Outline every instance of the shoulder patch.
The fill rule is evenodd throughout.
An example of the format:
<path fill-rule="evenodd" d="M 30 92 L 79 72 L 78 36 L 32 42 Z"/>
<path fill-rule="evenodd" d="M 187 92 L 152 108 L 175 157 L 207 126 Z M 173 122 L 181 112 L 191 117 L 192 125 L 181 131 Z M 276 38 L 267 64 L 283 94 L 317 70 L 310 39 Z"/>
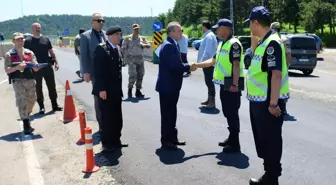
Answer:
<path fill-rule="evenodd" d="M 25 49 L 24 52 L 27 53 L 32 53 L 32 51 L 28 49 L 24 48 Z"/>
<path fill-rule="evenodd" d="M 12 49 L 8 51 L 10 52 L 8 53 L 12 54 L 16 54 L 17 53 L 16 50 Z"/>
<path fill-rule="evenodd" d="M 268 55 L 272 55 L 273 54 L 275 50 L 273 46 L 269 46 L 266 51 L 266 52 Z"/>
<path fill-rule="evenodd" d="M 103 47 L 104 46 L 107 44 L 103 42 L 99 44 L 99 45 Z"/>
<path fill-rule="evenodd" d="M 231 46 L 235 49 L 238 49 L 239 48 L 239 44 L 237 43 L 235 43 Z"/>

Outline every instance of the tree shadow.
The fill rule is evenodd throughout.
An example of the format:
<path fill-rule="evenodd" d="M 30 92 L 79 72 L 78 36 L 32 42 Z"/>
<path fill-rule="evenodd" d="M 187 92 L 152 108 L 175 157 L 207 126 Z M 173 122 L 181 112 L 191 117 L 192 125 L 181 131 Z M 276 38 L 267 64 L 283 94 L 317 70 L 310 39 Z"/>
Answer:
<path fill-rule="evenodd" d="M 242 153 L 229 154 L 221 152 L 215 157 L 220 160 L 217 164 L 219 165 L 230 166 L 240 169 L 247 169 L 245 168 L 249 167 L 249 157 Z"/>
<path fill-rule="evenodd" d="M 220 110 L 216 108 L 207 108 L 203 106 L 201 107 L 199 107 L 201 113 L 208 114 L 219 114 L 220 112 Z"/>
<path fill-rule="evenodd" d="M 127 102 L 138 103 L 140 101 L 145 101 L 150 99 L 150 97 L 147 97 L 143 98 L 128 98 L 123 100 L 123 102 Z"/>
<path fill-rule="evenodd" d="M 43 137 L 39 134 L 35 135 L 33 134 L 29 135 L 25 135 L 21 132 L 15 132 L 17 133 L 13 133 L 6 135 L 0 137 L 0 140 L 3 140 L 9 142 L 22 142 L 30 140 L 42 139 Z"/>
<path fill-rule="evenodd" d="M 176 150 L 169 150 L 161 148 L 158 148 L 155 153 L 159 158 L 162 163 L 166 165 L 179 164 L 191 159 L 200 157 L 204 156 L 213 155 L 219 154 L 214 152 L 198 155 L 194 155 L 187 157 L 185 157 L 185 153 L 183 149 L 179 148 Z"/>

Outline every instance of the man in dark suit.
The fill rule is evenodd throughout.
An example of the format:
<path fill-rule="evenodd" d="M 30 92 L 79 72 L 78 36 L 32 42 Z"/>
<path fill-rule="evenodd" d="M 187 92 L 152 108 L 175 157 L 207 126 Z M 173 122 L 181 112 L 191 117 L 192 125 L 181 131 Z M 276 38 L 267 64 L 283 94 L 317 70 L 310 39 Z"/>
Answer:
<path fill-rule="evenodd" d="M 94 76 L 95 82 L 93 85 L 93 89 L 92 94 L 100 98 L 98 100 L 98 105 L 101 112 L 101 119 L 102 135 L 101 140 L 104 151 L 114 151 L 115 149 L 129 146 L 126 144 L 122 144 L 120 139 L 121 135 L 121 131 L 123 126 L 122 111 L 122 99 L 123 95 L 122 90 L 122 62 L 120 58 L 118 44 L 120 42 L 121 28 L 118 26 L 113 26 L 108 28 L 106 33 L 108 40 L 104 43 L 99 44 L 96 48 L 93 54 L 93 62 Z"/>
<path fill-rule="evenodd" d="M 177 42 L 179 40 L 182 38 L 182 30 L 180 25 L 176 22 L 170 22 L 167 27 L 167 38 L 162 45 L 159 55 L 159 70 L 158 77 L 156 85 L 156 91 L 159 92 L 160 99 L 161 119 L 161 138 L 162 148 L 172 150 L 176 150 L 178 145 L 183 145 L 187 144 L 183 141 L 179 141 L 176 126 L 177 109 L 177 105 L 182 84 L 183 80 L 183 74 L 191 70 L 197 70 L 194 68 L 191 69 L 189 64 L 182 62 L 179 48 Z"/>
<path fill-rule="evenodd" d="M 104 25 L 105 21 L 102 15 L 98 13 L 93 13 L 91 21 L 92 27 L 93 28 L 81 34 L 80 40 L 80 44 L 81 62 L 83 73 L 83 77 L 84 81 L 88 83 L 91 81 L 93 86 L 95 82 L 93 67 L 93 54 L 95 47 L 101 43 L 105 43 L 107 39 L 105 33 L 102 29 Z M 101 134 L 101 115 L 98 103 L 99 96 L 94 96 L 94 103 L 96 115 L 96 118 L 98 122 L 99 126 L 99 131 Z"/>

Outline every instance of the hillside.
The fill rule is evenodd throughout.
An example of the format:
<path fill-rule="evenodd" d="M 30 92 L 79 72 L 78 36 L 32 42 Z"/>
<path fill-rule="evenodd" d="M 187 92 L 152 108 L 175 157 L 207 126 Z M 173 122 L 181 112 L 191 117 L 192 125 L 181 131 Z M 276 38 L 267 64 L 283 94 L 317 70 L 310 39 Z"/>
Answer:
<path fill-rule="evenodd" d="M 4 34 L 5 39 L 10 39 L 10 37 L 13 33 L 18 31 L 26 33 L 27 32 L 31 33 L 31 24 L 35 22 L 39 22 L 42 26 L 42 35 L 60 35 L 67 27 L 70 31 L 70 36 L 75 36 L 78 32 L 78 28 L 84 28 L 88 29 L 91 28 L 90 20 L 90 16 L 74 15 L 34 15 L 32 16 L 26 16 L 17 19 L 0 22 L 0 32 Z M 105 17 L 105 28 L 112 25 L 120 25 L 125 35 L 131 33 L 131 25 L 135 23 L 140 24 L 141 28 L 141 35 L 153 35 L 152 26 L 154 18 L 150 17 Z"/>

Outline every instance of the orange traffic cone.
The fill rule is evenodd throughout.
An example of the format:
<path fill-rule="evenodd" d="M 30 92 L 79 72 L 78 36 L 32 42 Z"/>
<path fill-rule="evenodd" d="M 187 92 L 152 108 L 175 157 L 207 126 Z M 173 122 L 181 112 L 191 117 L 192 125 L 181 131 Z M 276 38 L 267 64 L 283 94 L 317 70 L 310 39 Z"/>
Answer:
<path fill-rule="evenodd" d="M 95 172 L 99 170 L 99 167 L 95 165 L 95 162 L 93 148 L 92 132 L 92 128 L 89 126 L 85 128 L 85 135 L 86 153 L 86 166 L 82 171 L 85 173 L 90 173 Z"/>
<path fill-rule="evenodd" d="M 70 89 L 69 81 L 67 79 L 66 83 L 65 94 L 64 105 L 63 118 L 60 119 L 65 123 L 68 123 L 72 121 L 77 119 L 78 117 L 74 103 L 73 96 L 72 98 L 72 93 Z"/>
<path fill-rule="evenodd" d="M 79 114 L 80 131 L 80 135 L 81 135 L 79 140 L 76 142 L 80 144 L 85 143 L 85 136 L 86 120 L 85 113 L 84 111 L 80 111 Z"/>

